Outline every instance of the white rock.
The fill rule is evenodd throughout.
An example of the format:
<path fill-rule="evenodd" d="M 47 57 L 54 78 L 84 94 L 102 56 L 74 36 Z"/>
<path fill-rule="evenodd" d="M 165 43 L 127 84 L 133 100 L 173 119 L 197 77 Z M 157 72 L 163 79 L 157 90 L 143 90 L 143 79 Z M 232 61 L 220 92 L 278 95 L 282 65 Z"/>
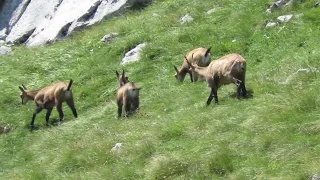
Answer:
<path fill-rule="evenodd" d="M 293 16 L 294 15 L 291 14 L 287 15 L 279 16 L 277 19 L 278 22 L 284 23 L 290 21 L 290 20 Z"/>
<path fill-rule="evenodd" d="M 3 55 L 11 53 L 12 49 L 10 47 L 4 46 L 0 46 L 0 56 Z"/>
<path fill-rule="evenodd" d="M 122 148 L 122 144 L 124 143 L 116 143 L 115 146 L 109 151 L 112 152 L 118 151 Z"/>
<path fill-rule="evenodd" d="M 103 42 L 109 42 L 113 39 L 118 36 L 118 33 L 110 33 L 106 35 L 100 40 Z"/>
<path fill-rule="evenodd" d="M 6 28 L 5 28 L 1 30 L 0 33 L 0 40 L 5 40 L 7 36 L 6 34 L 7 30 Z"/>
<path fill-rule="evenodd" d="M 214 8 L 212 9 L 211 9 L 207 11 L 206 10 L 206 14 L 211 14 L 215 12 L 217 10 Z"/>
<path fill-rule="evenodd" d="M 180 21 L 181 25 L 182 24 L 193 21 L 193 19 L 191 15 L 187 14 L 185 16 L 181 17 L 179 21 Z"/>
<path fill-rule="evenodd" d="M 6 0 L 4 8 L 6 13 L 0 12 L 1 21 L 0 22 L 0 31 L 5 28 L 8 35 L 9 36 L 3 35 L 2 39 L 6 38 L 6 42 L 21 43 L 26 42 L 28 47 L 46 44 L 55 41 L 55 40 L 64 38 L 74 31 L 74 30 L 81 29 L 94 24 L 116 13 L 118 14 L 123 12 L 127 8 L 132 6 L 136 3 L 148 3 L 152 0 L 74 0 L 49 0 L 45 1 L 41 0 Z M 11 4 L 15 4 L 15 8 L 7 8 Z"/>
<path fill-rule="evenodd" d="M 266 24 L 266 28 L 273 27 L 279 24 L 277 22 L 273 22 L 271 21 Z"/>
<path fill-rule="evenodd" d="M 124 58 L 122 60 L 120 64 L 122 65 L 126 64 L 130 62 L 134 62 L 139 60 L 139 57 L 142 50 L 146 45 L 146 43 L 141 43 L 143 44 L 140 44 L 133 49 L 132 49 L 128 52 L 126 53 Z"/>
<path fill-rule="evenodd" d="M 47 1 L 39 0 L 32 0 L 28 5 L 26 9 L 22 15 L 16 23 L 12 28 L 8 35 L 6 39 L 6 41 L 12 43 L 16 43 L 25 42 L 30 35 L 31 35 L 38 25 L 44 23 L 45 20 L 46 22 L 46 16 L 51 15 L 53 15 L 54 11 L 54 7 L 58 4 L 59 4 L 59 0 L 45 0 Z"/>

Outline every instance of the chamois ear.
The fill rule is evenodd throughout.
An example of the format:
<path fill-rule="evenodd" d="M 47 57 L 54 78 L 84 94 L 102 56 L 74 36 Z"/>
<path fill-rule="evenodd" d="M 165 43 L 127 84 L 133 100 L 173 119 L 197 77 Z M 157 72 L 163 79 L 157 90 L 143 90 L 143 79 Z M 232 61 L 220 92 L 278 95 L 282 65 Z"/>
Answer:
<path fill-rule="evenodd" d="M 176 66 L 174 64 L 173 66 L 175 70 L 177 74 L 178 72 L 179 74 L 179 72 Z"/>
<path fill-rule="evenodd" d="M 210 53 L 211 47 L 211 46 L 206 50 L 205 55 L 206 56 Z"/>
<path fill-rule="evenodd" d="M 119 78 L 119 74 L 117 70 L 116 69 L 116 74 L 117 78 Z"/>
<path fill-rule="evenodd" d="M 20 85 L 19 88 L 21 91 L 21 92 L 25 92 L 25 91 Z"/>

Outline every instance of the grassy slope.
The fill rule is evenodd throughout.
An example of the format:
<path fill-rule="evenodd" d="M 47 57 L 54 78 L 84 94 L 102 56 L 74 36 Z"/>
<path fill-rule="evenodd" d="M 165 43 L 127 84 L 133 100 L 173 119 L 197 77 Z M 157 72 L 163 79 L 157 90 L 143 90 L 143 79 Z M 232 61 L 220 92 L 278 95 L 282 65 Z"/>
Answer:
<path fill-rule="evenodd" d="M 0 81 L 2 92 L 0 96 L 0 114 L 1 124 L 10 124 L 14 129 L 8 134 L 0 136 L 1 151 L 0 177 L 4 179 L 106 179 L 154 179 L 159 178 L 182 179 L 265 179 L 305 179 L 311 175 L 320 172 L 320 132 L 319 60 L 320 52 L 320 9 L 310 8 L 317 2 L 313 0 L 292 6 L 271 15 L 264 14 L 268 0 L 242 1 L 220 0 L 215 1 L 209 0 L 172 0 L 162 1 L 158 0 L 142 12 L 130 12 L 120 17 L 116 17 L 82 32 L 75 34 L 67 40 L 50 46 L 28 49 L 24 47 L 15 47 L 14 55 L 0 57 L 1 68 Z M 231 52 L 241 53 L 248 62 L 247 87 L 253 91 L 253 99 L 239 100 L 233 97 L 235 89 L 234 85 L 224 86 L 219 90 L 220 104 L 206 107 L 205 102 L 210 91 L 202 81 L 192 85 L 187 77 L 184 83 L 175 82 L 173 64 L 180 65 L 186 52 L 198 46 L 208 47 L 212 45 L 212 57 L 217 58 Z M 79 117 L 74 119 L 70 110 L 65 107 L 66 120 L 64 124 L 49 128 L 45 127 L 44 112 L 37 116 L 36 123 L 41 129 L 31 133 L 28 128 L 35 105 L 30 102 L 26 107 L 20 104 L 18 84 L 24 83 L 32 90 L 60 80 L 74 78 L 74 91 Z M 115 97 L 117 86 L 114 70 L 126 69 L 130 79 L 142 86 L 141 97 L 141 112 L 133 117 L 117 120 Z M 123 67 L 118 64 L 126 51 L 140 42 L 149 42 L 140 61 Z M 264 29 L 265 22 L 287 13 L 304 13 L 303 17 L 293 19 L 288 23 L 269 29 Z M 110 44 L 99 43 L 100 37 L 111 32 L 119 32 L 120 36 Z M 176 20 L 187 13 L 195 17 L 193 22 L 182 25 Z M 300 68 L 312 68 L 313 72 L 296 74 L 286 85 L 285 80 Z M 110 149 L 118 142 L 124 143 L 122 151 L 110 154 Z M 54 110 L 50 122 L 57 121 L 58 115 Z M 218 9 L 212 14 L 208 15 L 204 12 L 212 8 Z"/>

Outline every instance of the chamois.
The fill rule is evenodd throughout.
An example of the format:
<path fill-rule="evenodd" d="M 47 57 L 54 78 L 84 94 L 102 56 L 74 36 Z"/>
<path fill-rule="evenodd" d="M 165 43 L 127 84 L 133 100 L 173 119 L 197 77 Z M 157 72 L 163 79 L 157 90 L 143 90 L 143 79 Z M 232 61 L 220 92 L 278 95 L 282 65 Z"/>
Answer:
<path fill-rule="evenodd" d="M 234 54 L 229 54 L 211 62 L 208 67 L 199 67 L 194 63 L 190 63 L 186 56 L 184 60 L 188 63 L 191 68 L 189 69 L 192 71 L 193 81 L 197 81 L 199 75 L 203 79 L 205 79 L 209 88 L 211 88 L 211 92 L 207 101 L 207 105 L 209 105 L 214 97 L 216 105 L 218 102 L 217 90 L 223 85 L 228 85 L 226 84 L 234 83 L 237 87 L 237 98 L 240 98 L 240 96 L 247 97 L 247 91 L 245 85 L 246 61 L 240 54 L 232 53 Z"/>
<path fill-rule="evenodd" d="M 122 113 L 123 105 L 125 108 L 125 115 L 123 116 L 127 117 L 130 111 L 132 105 L 134 111 L 137 111 L 139 107 L 139 92 L 141 88 L 136 85 L 136 84 L 132 82 L 129 82 L 125 84 L 118 88 L 117 95 L 118 114 L 118 118 L 120 118 Z"/>
<path fill-rule="evenodd" d="M 116 75 L 118 79 L 119 84 L 119 88 L 120 87 L 129 82 L 129 80 L 127 76 L 126 77 L 125 72 L 124 69 L 121 75 L 117 72 L 119 71 L 116 71 Z"/>
<path fill-rule="evenodd" d="M 24 85 L 18 87 L 21 91 L 22 92 L 20 96 L 22 100 L 22 104 L 26 104 L 29 100 L 33 100 L 35 103 L 37 107 L 34 113 L 33 112 L 32 120 L 30 124 L 32 130 L 34 127 L 34 123 L 36 115 L 42 111 L 44 109 L 48 110 L 47 111 L 45 119 L 46 119 L 46 125 L 49 125 L 49 118 L 54 107 L 56 106 L 57 110 L 59 114 L 60 121 L 64 121 L 64 114 L 62 110 L 62 103 L 65 101 L 72 111 L 75 118 L 77 118 L 77 112 L 75 108 L 72 91 L 71 86 L 73 82 L 72 78 L 69 83 L 69 84 L 65 82 L 59 82 L 55 84 L 48 86 L 45 87 L 39 90 L 31 91 L 27 89 Z"/>
<path fill-rule="evenodd" d="M 210 46 L 208 49 L 199 47 L 201 48 L 198 48 L 194 49 L 186 54 L 185 57 L 187 57 L 190 63 L 194 63 L 201 67 L 205 67 L 209 65 L 211 60 L 211 56 L 210 52 L 211 48 Z M 187 62 L 184 61 L 179 71 L 175 65 L 174 68 L 176 72 L 176 74 L 174 75 L 177 80 L 182 82 L 184 79 L 187 73 L 189 73 L 191 81 L 192 83 L 193 81 L 192 74 L 190 71 L 190 67 Z"/>

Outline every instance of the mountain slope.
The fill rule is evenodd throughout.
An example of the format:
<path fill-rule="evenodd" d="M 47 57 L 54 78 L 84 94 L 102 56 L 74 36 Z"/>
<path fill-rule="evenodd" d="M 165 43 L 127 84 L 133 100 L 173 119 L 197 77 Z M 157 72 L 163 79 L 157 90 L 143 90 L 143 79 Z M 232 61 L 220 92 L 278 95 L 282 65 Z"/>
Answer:
<path fill-rule="evenodd" d="M 49 46 L 28 49 L 22 46 L 14 48 L 14 54 L 0 57 L 0 61 L 2 69 L 0 79 L 2 90 L 0 97 L 0 114 L 1 124 L 8 124 L 13 128 L 11 132 L 0 136 L 1 152 L 0 178 L 9 179 L 189 179 L 306 179 L 312 175 L 320 172 L 319 163 L 320 126 L 319 68 L 318 58 L 320 54 L 319 8 L 314 8 L 316 1 L 297 3 L 269 15 L 265 14 L 267 0 L 243 1 L 220 0 L 216 1 L 174 0 L 158 1 L 141 11 L 132 11 L 75 34 L 68 40 Z M 183 83 L 177 82 L 173 76 L 174 72 L 173 65 L 181 65 L 185 53 L 198 46 L 207 47 L 212 46 L 211 55 L 215 59 L 232 52 L 240 53 L 247 61 L 247 86 L 254 98 L 238 100 L 234 97 L 235 85 L 223 86 L 218 92 L 220 104 L 206 107 L 205 103 L 210 91 L 203 82 L 191 84 L 188 76 Z M 36 89 L 60 80 L 68 81 L 71 77 L 74 81 L 73 88 L 79 117 L 74 119 L 70 110 L 64 104 L 65 122 L 57 126 L 58 113 L 53 111 L 50 121 L 53 127 L 45 127 L 44 112 L 38 115 L 35 123 L 40 129 L 31 133 L 28 128 L 34 109 L 34 104 L 21 105 L 18 86 L 24 84 L 31 89 Z M 127 119 L 117 119 L 115 96 L 117 88 L 115 70 L 125 69 L 130 80 L 142 86 L 140 113 Z M 148 42 L 140 61 L 123 66 L 119 63 L 125 52 L 141 42 Z M 303 13 L 303 16 L 295 17 L 287 23 L 270 28 L 265 28 L 266 22 L 276 19 L 279 15 Z M 104 35 L 111 32 L 118 32 L 119 36 L 108 45 L 99 41 Z M 177 20 L 186 14 L 190 14 L 195 20 L 183 25 Z M 109 152 L 116 143 L 123 143 L 120 151 Z M 213 8 L 217 9 L 211 14 L 204 13 Z"/>

